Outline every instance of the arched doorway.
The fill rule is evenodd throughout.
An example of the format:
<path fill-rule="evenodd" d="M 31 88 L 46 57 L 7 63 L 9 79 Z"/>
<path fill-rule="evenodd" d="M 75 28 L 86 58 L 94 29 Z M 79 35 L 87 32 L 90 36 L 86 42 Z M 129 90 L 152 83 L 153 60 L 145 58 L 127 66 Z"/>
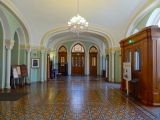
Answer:
<path fill-rule="evenodd" d="M 84 75 L 85 61 L 85 54 L 84 47 L 80 44 L 78 43 L 74 45 L 72 49 L 71 64 L 71 74 L 74 75 Z"/>
<path fill-rule="evenodd" d="M 98 51 L 96 47 L 94 46 L 92 46 L 89 51 L 89 61 L 90 69 L 89 67 L 90 73 L 90 75 L 97 75 L 97 55 Z"/>
<path fill-rule="evenodd" d="M 68 69 L 67 56 L 67 51 L 66 47 L 62 45 L 59 49 L 58 52 L 58 72 L 63 74 L 64 75 L 68 75 Z"/>

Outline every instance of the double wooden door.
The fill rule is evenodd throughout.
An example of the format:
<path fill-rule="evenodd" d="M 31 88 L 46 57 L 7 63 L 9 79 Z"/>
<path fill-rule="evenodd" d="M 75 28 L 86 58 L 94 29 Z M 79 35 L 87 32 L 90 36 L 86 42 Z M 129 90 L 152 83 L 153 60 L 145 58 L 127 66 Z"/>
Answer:
<path fill-rule="evenodd" d="M 137 88 L 139 98 L 141 98 L 142 94 L 141 87 L 143 83 L 141 82 L 143 81 L 142 74 L 142 62 L 143 58 L 143 54 L 146 54 L 146 52 L 143 52 L 143 47 L 145 44 L 143 43 L 144 41 L 135 43 L 132 45 L 125 47 L 125 51 L 124 54 L 125 52 L 124 56 L 125 55 L 123 59 L 124 59 L 123 61 L 127 62 L 131 62 L 132 74 L 132 79 L 139 79 L 138 85 Z M 135 90 L 134 86 L 135 87 L 133 83 L 131 82 L 129 82 L 129 93 L 134 94 L 132 95 L 136 94 L 133 92 L 135 92 L 134 88 Z M 148 67 L 143 66 L 144 67 L 146 68 L 143 71 L 145 72 L 147 68 Z M 145 64 L 145 59 L 144 62 Z"/>
<path fill-rule="evenodd" d="M 85 61 L 84 53 L 72 53 L 71 62 L 71 69 L 72 75 L 84 75 Z"/>

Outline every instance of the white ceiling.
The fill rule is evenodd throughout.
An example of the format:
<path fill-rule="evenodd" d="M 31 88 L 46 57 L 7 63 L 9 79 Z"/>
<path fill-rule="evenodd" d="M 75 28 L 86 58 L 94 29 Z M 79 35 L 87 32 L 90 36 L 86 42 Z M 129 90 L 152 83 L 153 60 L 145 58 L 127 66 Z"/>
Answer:
<path fill-rule="evenodd" d="M 115 41 L 116 41 L 115 46 L 119 46 L 119 41 L 125 37 L 127 30 L 128 27 L 131 21 L 137 14 L 147 3 L 155 1 L 156 0 L 79 0 L 79 14 L 86 19 L 90 26 L 101 29 L 105 31 L 110 34 Z M 32 45 L 36 45 L 38 42 L 40 45 L 40 42 L 43 36 L 50 30 L 62 27 L 67 26 L 68 21 L 74 16 L 77 14 L 77 10 L 78 6 L 77 7 L 78 0 L 9 0 L 11 3 L 19 12 L 23 17 L 28 26 Z M 55 36 L 50 37 L 50 39 L 54 38 L 55 39 L 59 39 L 60 37 L 64 38 L 64 36 L 70 35 L 75 36 L 69 32 L 65 32 L 65 34 L 62 33 L 58 35 L 57 34 L 58 38 L 53 37 Z M 88 36 L 95 37 L 97 40 L 97 38 L 101 40 L 102 39 L 101 35 L 93 34 L 88 34 Z M 85 32 L 85 36 L 87 36 L 87 32 L 86 34 Z"/>

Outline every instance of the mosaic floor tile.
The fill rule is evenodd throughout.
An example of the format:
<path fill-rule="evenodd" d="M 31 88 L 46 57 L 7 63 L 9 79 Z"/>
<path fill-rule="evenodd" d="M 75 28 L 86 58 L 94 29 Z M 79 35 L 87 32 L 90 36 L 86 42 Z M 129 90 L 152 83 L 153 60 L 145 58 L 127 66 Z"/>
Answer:
<path fill-rule="evenodd" d="M 119 84 L 108 83 L 104 81 L 104 79 L 98 76 L 63 76 L 54 80 L 50 80 L 46 82 L 40 83 L 33 83 L 29 85 L 12 90 L 12 92 L 28 92 L 29 94 L 16 101 L 0 101 L 0 120 L 30 120 L 158 120 L 158 114 L 154 111 L 154 107 L 150 108 L 146 106 L 144 106 L 137 102 L 133 101 L 124 95 L 117 86 Z M 158 111 L 160 109 L 155 110 Z"/>

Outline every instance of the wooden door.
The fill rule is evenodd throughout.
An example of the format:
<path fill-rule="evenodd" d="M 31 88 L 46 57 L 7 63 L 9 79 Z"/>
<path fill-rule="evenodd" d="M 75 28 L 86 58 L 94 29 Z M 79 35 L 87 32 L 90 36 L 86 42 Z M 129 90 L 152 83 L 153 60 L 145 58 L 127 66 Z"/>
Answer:
<path fill-rule="evenodd" d="M 133 44 L 132 49 L 133 47 L 133 49 L 132 53 L 133 52 L 132 56 L 133 56 L 132 62 L 133 60 L 132 64 L 133 62 L 132 69 L 133 67 L 132 72 L 133 76 L 132 74 L 132 79 L 137 78 L 135 79 L 139 79 L 139 81 L 137 85 L 138 97 L 141 98 L 142 94 L 142 93 L 141 89 L 143 85 L 142 84 L 143 79 L 142 76 L 142 71 L 141 73 L 142 69 L 142 64 L 141 64 L 143 59 L 142 58 L 143 55 L 141 54 L 143 54 L 142 49 L 142 44 L 143 46 L 142 42 L 140 42 Z M 134 91 L 134 86 L 132 89 L 132 93 L 135 94 Z"/>
<path fill-rule="evenodd" d="M 90 75 L 97 75 L 97 55 L 98 51 L 96 47 L 94 46 L 92 46 L 89 51 L 89 67 Z"/>
<path fill-rule="evenodd" d="M 59 53 L 58 62 L 59 65 L 58 68 L 59 69 L 58 72 L 63 73 L 65 73 L 65 65 L 67 62 L 67 53 Z"/>
<path fill-rule="evenodd" d="M 67 56 L 67 51 L 66 47 L 62 45 L 59 49 L 58 54 L 58 72 L 63 74 L 63 76 L 66 72 Z"/>
<path fill-rule="evenodd" d="M 47 54 L 47 80 L 51 79 L 50 78 L 50 56 L 51 55 Z"/>
<path fill-rule="evenodd" d="M 85 61 L 84 53 L 72 53 L 72 55 L 71 60 L 72 58 L 71 63 L 71 71 L 72 73 L 70 74 L 75 75 L 84 75 L 84 71 L 85 63 L 84 59 Z"/>
<path fill-rule="evenodd" d="M 90 65 L 90 75 L 97 75 L 97 53 L 90 53 L 90 59 L 89 57 L 90 63 L 89 62 Z"/>

